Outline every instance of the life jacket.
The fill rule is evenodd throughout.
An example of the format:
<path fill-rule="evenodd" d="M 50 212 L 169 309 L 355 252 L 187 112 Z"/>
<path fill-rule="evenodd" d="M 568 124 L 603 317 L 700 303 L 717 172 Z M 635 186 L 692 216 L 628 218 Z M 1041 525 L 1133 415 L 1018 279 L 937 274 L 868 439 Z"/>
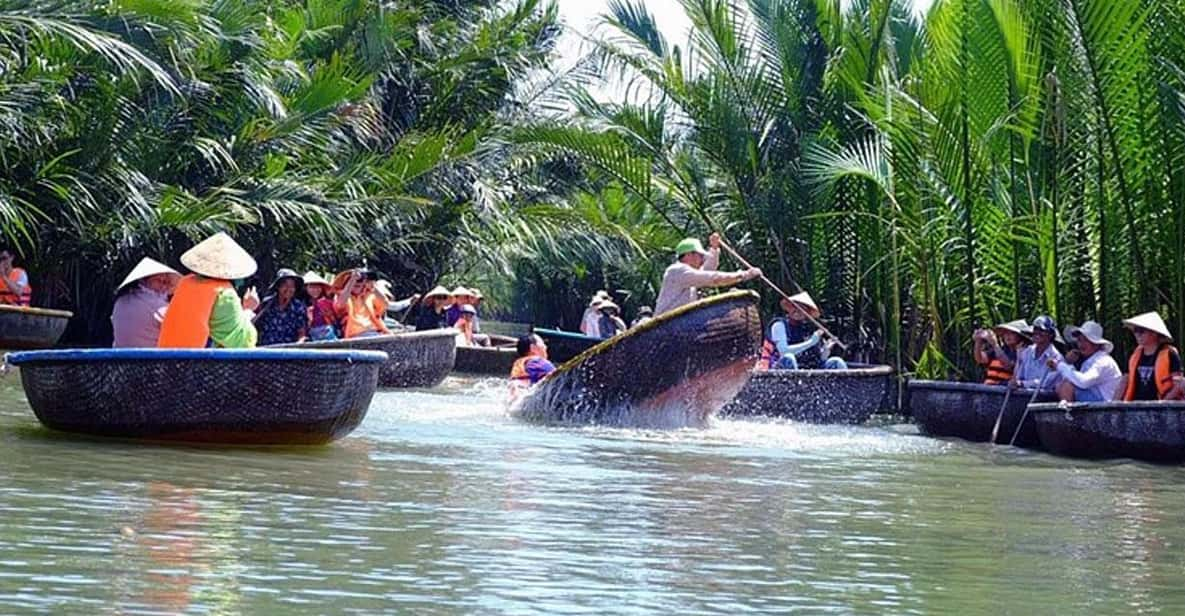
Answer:
<path fill-rule="evenodd" d="M 1013 367 L 1009 368 L 1003 357 L 993 357 L 986 367 L 986 373 L 984 384 L 989 385 L 1003 385 L 1008 383 L 1013 377 L 1015 365 L 1015 356 L 1011 357 L 1013 363 Z M 1014 355 L 1014 353 L 1009 347 L 1000 347 L 1005 355 Z"/>
<path fill-rule="evenodd" d="M 779 322 L 783 323 L 787 336 L 787 342 L 792 345 L 803 342 L 806 337 L 795 340 L 793 334 L 794 328 L 786 317 L 777 317 L 771 321 L 767 328 L 761 351 L 761 358 L 758 365 L 758 369 L 773 369 L 781 359 L 781 355 L 772 339 L 772 327 Z M 796 358 L 803 369 L 820 367 L 823 363 L 821 354 L 817 346 L 803 352 Z"/>
<path fill-rule="evenodd" d="M 229 281 L 203 277 L 193 274 L 189 274 L 181 279 L 174 293 L 162 324 L 157 346 L 161 348 L 203 348 L 209 345 L 210 334 L 210 320 L 216 299 L 221 290 L 232 288 Z"/>
<path fill-rule="evenodd" d="M 8 287 L 0 284 L 0 304 L 16 305 L 21 306 L 29 306 L 31 302 L 32 290 L 32 285 L 26 284 L 22 292 L 19 296 L 8 291 Z M 27 278 L 27 272 L 21 268 L 13 267 L 8 276 L 9 281 L 16 283 L 23 277 Z"/>
<path fill-rule="evenodd" d="M 384 334 L 390 334 L 389 330 L 383 321 L 381 315 L 385 312 L 383 302 L 377 299 L 376 293 L 363 296 L 352 296 L 347 299 L 347 311 L 343 328 L 345 338 L 352 338 L 369 331 L 374 331 Z"/>
<path fill-rule="evenodd" d="M 1171 345 L 1165 344 L 1158 350 L 1155 365 L 1155 381 L 1159 399 L 1163 400 L 1172 389 L 1174 385 L 1170 371 L 1171 355 L 1177 350 Z M 1142 353 L 1142 348 L 1136 348 L 1129 360 L 1129 368 L 1124 400 L 1129 401 L 1135 400 L 1138 376 L 1138 369 Z"/>
<path fill-rule="evenodd" d="M 538 374 L 539 370 L 536 371 L 536 375 L 533 376 L 527 365 L 534 361 L 545 361 L 543 358 L 535 356 L 525 356 L 517 359 L 512 366 L 510 377 L 512 382 L 524 385 L 530 385 L 536 383 L 552 371 L 542 366 L 543 374 Z"/>

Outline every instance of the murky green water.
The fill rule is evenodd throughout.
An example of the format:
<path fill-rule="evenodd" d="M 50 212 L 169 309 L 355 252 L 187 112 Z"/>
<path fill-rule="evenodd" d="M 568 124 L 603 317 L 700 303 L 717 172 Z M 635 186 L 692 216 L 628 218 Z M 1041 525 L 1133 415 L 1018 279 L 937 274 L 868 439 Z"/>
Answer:
<path fill-rule="evenodd" d="M 335 446 L 302 452 L 152 447 L 64 438 L 41 430 L 25 406 L 16 377 L 0 380 L 0 613 L 576 613 L 680 613 L 807 612 L 922 613 L 1181 612 L 1185 605 L 1185 471 L 1137 464 L 1078 464 L 1041 455 L 916 437 L 910 427 L 841 428 L 721 420 L 707 431 L 657 432 L 550 429 L 522 425 L 502 415 L 500 384 L 451 381 L 435 392 L 380 393 L 360 431 Z"/>

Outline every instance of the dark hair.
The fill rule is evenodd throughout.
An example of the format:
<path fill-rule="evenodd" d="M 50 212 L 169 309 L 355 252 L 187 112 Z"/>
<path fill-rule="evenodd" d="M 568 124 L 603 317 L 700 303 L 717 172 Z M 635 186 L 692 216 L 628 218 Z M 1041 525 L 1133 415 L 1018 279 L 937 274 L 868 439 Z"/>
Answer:
<path fill-rule="evenodd" d="M 529 334 L 518 338 L 516 345 L 517 356 L 521 358 L 527 356 L 530 352 L 531 348 L 534 344 L 534 334 Z"/>

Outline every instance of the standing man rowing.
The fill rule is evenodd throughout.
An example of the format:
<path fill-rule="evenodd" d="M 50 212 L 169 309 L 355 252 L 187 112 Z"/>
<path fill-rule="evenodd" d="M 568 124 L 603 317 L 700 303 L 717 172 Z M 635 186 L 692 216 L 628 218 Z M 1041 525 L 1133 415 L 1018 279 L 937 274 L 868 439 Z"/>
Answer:
<path fill-rule="evenodd" d="M 655 307 L 655 317 L 698 300 L 697 288 L 705 287 L 721 287 L 732 286 L 761 276 L 762 272 L 758 267 L 732 272 L 717 272 L 721 240 L 719 233 L 713 233 L 709 238 L 710 251 L 705 249 L 697 238 L 687 238 L 678 243 L 675 249 L 677 260 L 665 270 L 661 288 Z"/>

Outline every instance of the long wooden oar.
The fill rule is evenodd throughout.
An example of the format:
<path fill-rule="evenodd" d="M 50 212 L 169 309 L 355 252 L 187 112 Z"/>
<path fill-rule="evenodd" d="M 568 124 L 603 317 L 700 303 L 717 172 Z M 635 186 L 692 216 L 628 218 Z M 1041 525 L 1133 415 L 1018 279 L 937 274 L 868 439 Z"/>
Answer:
<path fill-rule="evenodd" d="M 1021 419 L 1016 428 L 1009 442 L 1009 446 L 1013 446 L 1026 419 L 1029 412 L 1029 407 L 1034 403 L 1036 398 L 1042 390 L 1046 379 L 1049 376 L 1050 370 L 1047 366 L 1044 373 L 1027 404 Z"/>
<path fill-rule="evenodd" d="M 1008 407 L 1009 400 L 1014 388 L 1009 383 L 1006 393 L 1003 404 L 999 412 L 992 430 L 989 443 L 995 445 L 1001 425 L 1002 418 Z"/>
<path fill-rule="evenodd" d="M 846 350 L 848 347 L 841 341 L 821 323 L 812 316 L 807 311 L 803 310 L 804 316 L 827 336 L 836 342 L 841 349 Z M 751 270 L 754 267 L 739 254 L 725 241 L 721 238 L 720 244 L 726 251 L 744 267 Z M 785 299 L 792 301 L 789 295 L 787 294 L 762 273 L 761 280 Z"/>

